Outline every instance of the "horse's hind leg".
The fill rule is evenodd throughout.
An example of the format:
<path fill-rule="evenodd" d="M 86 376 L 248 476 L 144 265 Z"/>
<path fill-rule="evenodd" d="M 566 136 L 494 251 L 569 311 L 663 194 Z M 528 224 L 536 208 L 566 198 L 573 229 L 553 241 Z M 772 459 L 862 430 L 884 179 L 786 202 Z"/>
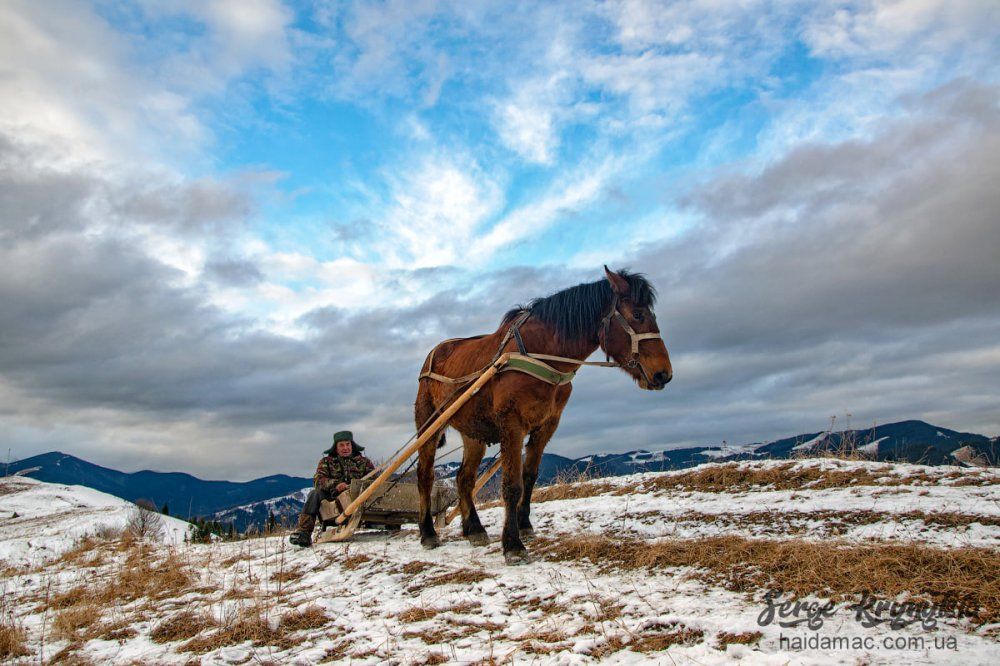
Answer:
<path fill-rule="evenodd" d="M 486 446 L 483 442 L 463 435 L 464 449 L 462 462 L 456 476 L 456 482 L 459 499 L 459 506 L 462 517 L 462 534 L 475 546 L 485 546 L 489 544 L 489 538 L 479 518 L 474 502 L 473 492 L 477 476 L 478 469 L 485 453 Z"/>
<path fill-rule="evenodd" d="M 420 515 L 419 528 L 422 546 L 429 549 L 436 547 L 441 544 L 435 530 L 431 513 L 431 497 L 435 476 L 434 463 L 436 450 L 443 441 L 445 435 L 443 431 L 436 436 L 431 438 L 419 451 L 417 478 L 419 497 L 419 509 Z M 415 403 L 415 420 L 418 429 L 425 424 L 435 410 L 429 390 L 422 381 L 418 391 L 417 399 Z"/>

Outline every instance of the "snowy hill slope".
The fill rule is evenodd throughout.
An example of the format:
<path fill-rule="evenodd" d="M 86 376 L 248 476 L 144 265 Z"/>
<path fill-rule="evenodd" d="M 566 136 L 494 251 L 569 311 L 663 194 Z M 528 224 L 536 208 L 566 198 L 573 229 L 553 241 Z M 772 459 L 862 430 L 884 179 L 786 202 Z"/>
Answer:
<path fill-rule="evenodd" d="M 25 477 L 2 477 L 0 481 L 0 559 L 9 565 L 37 564 L 58 557 L 85 536 L 111 531 L 120 531 L 125 527 L 135 506 L 125 500 L 82 486 L 52 484 Z M 189 527 L 187 522 L 164 516 L 161 538 L 165 543 L 176 545 L 182 543 Z"/>
<path fill-rule="evenodd" d="M 536 561 L 521 567 L 505 567 L 498 542 L 502 509 L 488 506 L 480 513 L 493 541 L 487 548 L 472 548 L 453 524 L 443 532 L 441 548 L 423 551 L 413 529 L 388 538 L 384 533 L 362 534 L 353 542 L 297 550 L 278 537 L 209 544 L 125 546 L 109 540 L 51 566 L 7 568 L 2 604 L 10 613 L 10 631 L 21 636 L 22 660 L 83 658 L 98 663 L 321 663 L 725 664 L 912 663 L 996 664 L 1000 608 L 1000 472 L 826 459 L 708 464 L 679 472 L 653 473 L 557 485 L 537 491 L 532 517 L 538 536 L 527 544 Z M 880 600 L 926 599 L 959 612 L 898 626 L 858 621 L 849 606 L 867 595 Z M 834 604 L 818 625 L 782 626 L 767 619 L 767 591 L 784 588 L 807 600 Z M 808 642 L 853 639 L 834 648 Z M 868 619 L 890 611 L 867 608 Z"/>

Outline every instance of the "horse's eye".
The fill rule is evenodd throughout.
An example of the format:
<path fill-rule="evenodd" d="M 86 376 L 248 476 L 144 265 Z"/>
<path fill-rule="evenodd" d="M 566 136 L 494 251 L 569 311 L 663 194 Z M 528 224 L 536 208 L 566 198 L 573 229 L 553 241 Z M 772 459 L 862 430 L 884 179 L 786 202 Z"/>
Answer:
<path fill-rule="evenodd" d="M 643 315 L 641 311 L 637 310 L 636 310 L 634 311 L 633 312 L 633 317 L 636 321 L 640 322 L 643 321 Z"/>

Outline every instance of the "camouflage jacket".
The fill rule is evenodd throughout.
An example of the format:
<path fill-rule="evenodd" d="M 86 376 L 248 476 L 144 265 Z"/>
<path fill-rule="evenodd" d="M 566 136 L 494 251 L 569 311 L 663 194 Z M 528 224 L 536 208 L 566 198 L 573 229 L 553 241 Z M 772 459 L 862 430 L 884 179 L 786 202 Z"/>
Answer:
<path fill-rule="evenodd" d="M 324 456 L 319 462 L 314 478 L 314 488 L 335 493 L 336 486 L 342 482 L 349 484 L 351 480 L 360 478 L 374 469 L 374 464 L 366 457 L 358 452 L 348 457 L 342 457 L 336 454 Z"/>

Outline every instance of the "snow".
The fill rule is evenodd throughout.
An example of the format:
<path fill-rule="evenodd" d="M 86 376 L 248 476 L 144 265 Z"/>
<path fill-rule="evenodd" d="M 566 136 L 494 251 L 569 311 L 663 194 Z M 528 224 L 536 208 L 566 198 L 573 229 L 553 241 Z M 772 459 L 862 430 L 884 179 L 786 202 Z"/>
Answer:
<path fill-rule="evenodd" d="M 810 440 L 797 445 L 792 448 L 793 451 L 806 451 L 810 450 L 815 446 L 824 441 L 827 437 L 827 433 L 824 432 L 819 434 Z"/>
<path fill-rule="evenodd" d="M 756 444 L 748 444 L 746 445 L 728 445 L 724 447 L 705 449 L 699 453 L 709 458 L 720 458 L 733 456 L 745 453 L 752 453 L 762 445 Z"/>
<path fill-rule="evenodd" d="M 421 548 L 413 528 L 389 537 L 382 533 L 361 534 L 351 543 L 293 549 L 280 537 L 211 544 L 163 543 L 159 554 L 177 553 L 199 571 L 198 587 L 182 597 L 161 600 L 141 611 L 130 627 L 138 634 L 120 641 L 93 639 L 79 646 L 76 653 L 96 663 L 187 663 L 193 656 L 208 664 L 268 662 L 318 664 L 339 648 L 343 664 L 421 664 L 432 654 L 454 663 L 617 664 L 795 664 L 996 663 L 997 643 L 982 630 L 948 623 L 929 633 L 911 626 L 894 633 L 910 637 L 955 637 L 957 650 L 796 651 L 779 644 L 779 636 L 804 635 L 805 630 L 757 625 L 761 602 L 690 577 L 684 568 L 631 571 L 607 570 L 585 561 L 557 562 L 539 558 L 522 568 L 504 565 L 499 539 L 503 510 L 494 506 L 479 513 L 493 541 L 485 549 L 470 546 L 455 523 L 441 532 L 443 546 L 430 552 Z M 687 539 L 722 534 L 761 538 L 827 539 L 830 522 L 823 512 L 875 511 L 880 517 L 875 522 L 848 526 L 836 537 L 851 542 L 915 541 L 945 548 L 969 545 L 1000 548 L 1000 526 L 974 522 L 961 529 L 905 516 L 912 512 L 950 511 L 986 521 L 1000 517 L 1000 472 L 989 470 L 821 459 L 797 461 L 756 461 L 737 463 L 738 467 L 762 469 L 789 465 L 835 471 L 865 471 L 879 478 L 879 486 L 781 490 L 761 486 L 721 493 L 686 490 L 643 490 L 645 482 L 693 470 L 641 474 L 586 482 L 624 492 L 570 500 L 535 502 L 532 517 L 537 534 L 552 537 L 589 533 L 652 539 L 668 537 Z M 217 619 L 258 606 L 266 608 L 272 627 L 289 608 L 319 605 L 330 619 L 326 626 L 300 633 L 291 647 L 266 647 L 244 642 L 197 655 L 181 651 L 181 643 L 154 643 L 148 633 L 161 620 L 185 609 L 203 610 Z M 55 486 L 17 478 L 30 486 L 0 497 L 0 557 L 18 563 L 18 543 L 36 538 L 7 519 L 14 503 L 54 523 L 53 533 L 74 529 L 76 535 L 97 529 L 109 510 L 121 511 L 128 503 L 81 487 Z M 53 594 L 95 577 L 94 569 L 71 569 L 10 574 L 11 605 L 28 633 L 33 662 L 51 658 L 70 643 L 47 636 L 43 655 L 38 654 L 43 618 L 37 599 L 51 585 Z M 652 627 L 674 623 L 704 632 L 704 639 L 645 655 L 627 647 Z M 818 635 L 883 637 L 885 627 L 864 628 L 844 613 L 823 626 Z M 721 632 L 763 632 L 757 647 L 734 645 L 719 650 L 715 637 Z M 566 635 L 551 652 L 529 653 L 530 636 L 548 631 Z M 469 584 L 434 584 L 434 577 L 461 570 L 477 572 L 482 580 Z M 405 622 L 399 615 L 414 608 L 437 612 L 433 618 Z M 598 660 L 589 652 L 616 640 L 626 644 Z M 774 521 L 740 521 L 763 511 L 773 512 Z M 279 584 L 274 574 L 290 571 L 301 577 Z M 248 601 L 222 593 L 234 589 L 250 590 Z M 985 485 L 956 483 L 970 478 L 986 481 Z M 117 617 L 133 612 L 127 605 L 114 611 Z M 74 519 L 58 517 L 75 507 Z M 422 571 L 403 570 L 421 562 Z M 50 502 L 63 502 L 55 512 Z"/>
<path fill-rule="evenodd" d="M 313 488 L 311 486 L 299 490 L 289 494 L 265 500 L 261 500 L 246 504 L 222 510 L 216 513 L 229 513 L 237 511 L 253 512 L 254 508 L 258 506 L 273 507 L 280 503 L 290 500 L 305 502 L 309 493 Z"/>
<path fill-rule="evenodd" d="M 858 450 L 866 453 L 873 454 L 877 453 L 879 443 L 888 439 L 888 437 L 883 437 L 866 444 L 859 447 L 858 446 Z"/>
<path fill-rule="evenodd" d="M 106 530 L 121 530 L 127 523 L 134 504 L 108 494 L 82 486 L 45 483 L 28 477 L 5 477 L 0 480 L 0 560 L 14 566 L 35 565 L 59 556 L 82 538 Z M 165 544 L 181 544 L 190 526 L 188 522 L 162 515 L 163 529 L 160 538 Z"/>

